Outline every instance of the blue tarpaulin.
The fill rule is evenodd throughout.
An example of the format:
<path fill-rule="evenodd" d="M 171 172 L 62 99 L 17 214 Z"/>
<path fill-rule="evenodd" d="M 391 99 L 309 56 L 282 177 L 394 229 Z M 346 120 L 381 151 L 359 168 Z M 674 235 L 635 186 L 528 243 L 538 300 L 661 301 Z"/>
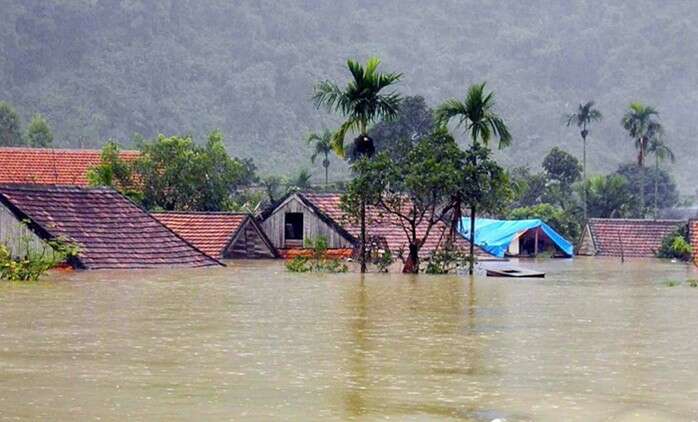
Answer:
<path fill-rule="evenodd" d="M 568 256 L 573 256 L 573 245 L 552 228 L 539 219 L 515 220 L 501 220 L 481 218 L 475 218 L 475 244 L 492 254 L 502 258 L 513 240 L 525 232 L 532 229 L 540 228 L 563 253 Z M 470 219 L 467 217 L 462 219 L 460 232 L 468 239 L 470 238 Z"/>

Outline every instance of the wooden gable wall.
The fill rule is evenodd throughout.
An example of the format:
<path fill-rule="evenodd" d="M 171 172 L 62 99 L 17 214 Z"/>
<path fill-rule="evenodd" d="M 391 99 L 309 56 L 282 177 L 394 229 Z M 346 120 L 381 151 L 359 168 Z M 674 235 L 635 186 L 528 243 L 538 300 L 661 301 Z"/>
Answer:
<path fill-rule="evenodd" d="M 251 218 L 247 218 L 238 231 L 231 242 L 223 253 L 223 259 L 232 259 L 237 258 L 248 259 L 275 258 L 277 257 L 275 252 L 265 240 L 259 228 Z"/>
<path fill-rule="evenodd" d="M 28 251 L 40 253 L 45 250 L 51 250 L 49 246 L 38 236 L 21 222 L 15 216 L 7 207 L 0 203 L 0 244 L 7 246 L 13 256 L 17 257 L 26 255 Z"/>
<path fill-rule="evenodd" d="M 296 195 L 292 195 L 283 203 L 266 219 L 261 224 L 262 228 L 273 245 L 277 248 L 282 249 L 286 249 L 285 238 L 285 213 L 303 213 L 303 234 L 304 240 L 324 236 L 328 242 L 328 247 L 332 249 L 349 248 L 353 247 L 352 243 L 343 236 L 333 227 L 324 221 L 310 208 L 301 202 Z"/>

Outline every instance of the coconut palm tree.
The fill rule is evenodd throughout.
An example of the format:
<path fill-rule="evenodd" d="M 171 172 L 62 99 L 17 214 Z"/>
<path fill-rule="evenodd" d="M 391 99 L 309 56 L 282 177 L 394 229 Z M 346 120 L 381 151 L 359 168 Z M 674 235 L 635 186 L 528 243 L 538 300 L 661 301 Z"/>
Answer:
<path fill-rule="evenodd" d="M 365 67 L 351 59 L 347 61 L 347 66 L 353 77 L 343 89 L 331 81 L 322 81 L 315 86 L 315 92 L 313 97 L 316 107 L 323 107 L 330 111 L 338 114 L 346 119 L 332 136 L 332 145 L 339 156 L 344 157 L 344 140 L 347 133 L 354 132 L 358 134 L 354 142 L 358 155 L 371 155 L 375 151 L 372 140 L 368 135 L 368 131 L 371 124 L 380 119 L 389 120 L 397 116 L 401 100 L 401 96 L 395 91 L 384 92 L 392 85 L 398 82 L 403 74 L 397 73 L 381 73 L 377 71 L 380 61 L 377 57 L 373 57 L 368 60 Z"/>
<path fill-rule="evenodd" d="M 367 135 L 371 124 L 380 119 L 387 120 L 394 119 L 398 114 L 401 97 L 395 90 L 386 92 L 389 88 L 400 80 L 402 73 L 380 73 L 377 69 L 380 64 L 380 60 L 374 57 L 367 60 L 365 67 L 356 61 L 349 59 L 346 64 L 353 77 L 344 88 L 331 81 L 322 81 L 315 86 L 315 91 L 313 99 L 317 108 L 323 107 L 330 111 L 340 115 L 346 119 L 332 136 L 332 147 L 341 158 L 345 156 L 344 140 L 347 133 L 354 132 L 358 134 L 354 141 L 354 151 L 357 157 L 371 157 L 375 152 L 375 147 L 372 139 Z M 361 273 L 366 272 L 366 240 L 365 201 L 362 201 L 360 220 L 360 255 Z"/>
<path fill-rule="evenodd" d="M 648 146 L 647 152 L 655 156 L 654 192 L 654 219 L 657 219 L 658 215 L 659 168 L 660 162 L 668 159 L 673 163 L 675 160 L 675 156 L 673 152 L 666 144 L 661 137 L 662 131 L 661 131 L 653 136 Z"/>
<path fill-rule="evenodd" d="M 587 178 L 586 168 L 587 154 L 586 142 L 589 132 L 589 127 L 593 122 L 600 121 L 603 117 L 600 111 L 594 108 L 594 101 L 590 101 L 579 105 L 576 112 L 565 115 L 566 121 L 566 125 L 569 127 L 574 125 L 580 128 L 580 132 L 583 142 L 583 183 Z M 585 189 L 583 192 L 583 199 L 584 221 L 587 221 L 587 193 Z M 582 186 L 587 186 L 584 182 Z"/>
<path fill-rule="evenodd" d="M 473 144 L 483 143 L 487 147 L 490 140 L 494 137 L 498 139 L 498 145 L 500 149 L 511 144 L 511 135 L 505 123 L 494 110 L 495 103 L 493 92 L 485 93 L 486 82 L 482 83 L 471 85 L 468 90 L 465 100 L 451 99 L 447 100 L 435 110 L 435 119 L 439 124 L 446 125 L 454 118 L 458 120 L 458 125 L 463 127 L 466 134 L 470 137 Z M 474 257 L 474 239 L 476 211 L 476 207 L 471 205 L 470 214 L 470 258 L 469 273 L 473 275 Z M 461 222 L 462 214 L 461 205 L 463 198 L 459 193 L 453 200 L 454 207 L 451 231 L 453 237 Z"/>
<path fill-rule="evenodd" d="M 636 148 L 638 151 L 637 161 L 640 171 L 640 212 L 643 219 L 645 214 L 645 170 L 644 166 L 649 144 L 653 136 L 662 131 L 662 127 L 660 123 L 656 121 L 659 112 L 651 106 L 647 106 L 639 102 L 629 104 L 629 108 L 626 112 L 621 121 L 622 126 L 633 140 Z"/>
<path fill-rule="evenodd" d="M 313 164 L 317 158 L 317 157 L 322 155 L 324 157 L 322 163 L 325 173 L 325 188 L 328 188 L 328 168 L 330 164 L 329 155 L 332 151 L 332 138 L 333 134 L 330 130 L 326 129 L 320 134 L 312 133 L 307 137 L 307 143 L 313 145 L 314 149 L 310 159 Z"/>

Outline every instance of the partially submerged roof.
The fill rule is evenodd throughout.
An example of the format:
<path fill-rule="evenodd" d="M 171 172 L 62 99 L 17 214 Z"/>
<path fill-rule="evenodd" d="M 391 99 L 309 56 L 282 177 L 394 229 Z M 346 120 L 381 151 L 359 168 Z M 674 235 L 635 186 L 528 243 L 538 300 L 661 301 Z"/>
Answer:
<path fill-rule="evenodd" d="M 217 260 L 207 255 L 181 238 L 132 202 L 112 189 L 32 185 L 0 185 L 0 200 L 20 221 L 29 219 L 29 228 L 43 239 L 62 237 L 76 243 L 81 250 L 73 266 L 90 269 L 141 268 L 151 268 L 181 266 L 194 267 L 221 265 Z"/>
<path fill-rule="evenodd" d="M 326 193 L 304 192 L 294 194 L 307 206 L 314 210 L 318 216 L 333 227 L 339 233 L 352 243 L 357 244 L 360 237 L 360 226 L 358 222 L 348 218 L 346 214 L 341 208 L 341 193 Z M 370 205 L 367 209 L 367 238 L 383 239 L 392 252 L 403 250 L 407 253 L 409 243 L 408 238 L 397 218 Z M 443 246 L 448 235 L 448 225 L 440 220 L 434 225 L 420 250 L 420 255 L 424 257 Z M 459 235 L 455 242 L 457 247 L 463 250 L 467 250 L 469 244 L 467 240 Z M 420 238 L 425 234 L 428 223 L 424 222 L 417 227 L 417 234 Z M 476 246 L 475 250 L 478 255 L 485 256 L 490 255 Z M 268 210 L 262 214 L 263 218 L 268 217 L 273 211 Z M 278 208 L 278 202 L 273 208 Z"/>
<path fill-rule="evenodd" d="M 0 183 L 11 183 L 59 185 L 88 186 L 87 171 L 101 162 L 101 151 L 97 150 L 9 147 L 1 147 L 0 152 Z M 134 160 L 139 156 L 139 151 L 121 151 L 120 155 L 123 160 Z"/>
<path fill-rule="evenodd" d="M 276 251 L 250 214 L 240 213 L 210 212 L 167 212 L 151 214 L 157 219 L 173 231 L 207 254 L 219 258 L 273 258 L 277 257 Z"/>
<path fill-rule="evenodd" d="M 611 219 L 591 218 L 584 231 L 580 248 L 580 254 L 601 255 L 599 256 L 655 257 L 664 237 L 686 224 L 686 220 L 655 220 L 633 219 Z"/>
<path fill-rule="evenodd" d="M 523 233 L 533 229 L 540 229 L 560 251 L 570 258 L 574 253 L 574 247 L 570 242 L 548 225 L 539 219 L 511 220 L 504 220 L 481 218 L 475 218 L 475 243 L 487 251 L 498 257 L 503 257 L 512 241 Z M 470 219 L 467 217 L 462 220 L 461 229 L 462 235 L 469 239 L 470 227 Z"/>

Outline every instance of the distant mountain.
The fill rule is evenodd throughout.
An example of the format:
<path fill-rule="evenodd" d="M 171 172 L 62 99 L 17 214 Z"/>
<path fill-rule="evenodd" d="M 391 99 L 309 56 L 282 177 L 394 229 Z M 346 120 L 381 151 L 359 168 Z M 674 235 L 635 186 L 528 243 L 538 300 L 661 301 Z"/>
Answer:
<path fill-rule="evenodd" d="M 217 127 L 224 131 L 231 154 L 253 157 L 262 170 L 283 173 L 309 165 L 308 150 L 302 141 L 308 131 L 334 126 L 336 119 L 314 109 L 309 100 L 314 82 L 326 78 L 346 80 L 344 61 L 349 57 L 381 56 L 385 69 L 406 73 L 400 88 L 406 94 L 423 95 L 432 106 L 451 96 L 463 96 L 468 84 L 485 80 L 496 93 L 501 113 L 508 119 L 514 136 L 513 146 L 500 154 L 503 164 L 539 166 L 543 156 L 554 144 L 578 154 L 582 147 L 576 130 L 563 127 L 562 116 L 579 102 L 594 98 L 606 119 L 591 130 L 590 165 L 592 172 L 607 171 L 635 157 L 633 146 L 618 124 L 628 102 L 641 100 L 660 109 L 668 141 L 679 158 L 672 170 L 684 193 L 693 193 L 698 129 L 698 10 L 693 2 L 650 0 L 601 2 L 543 1 L 389 1 L 345 0 L 330 2 L 306 1 L 148 0 L 0 0 L 0 99 L 14 104 L 27 124 L 33 112 L 42 112 L 53 126 L 58 145 L 95 147 L 109 137 L 127 141 L 135 132 L 150 137 L 159 132 L 204 134 Z"/>

